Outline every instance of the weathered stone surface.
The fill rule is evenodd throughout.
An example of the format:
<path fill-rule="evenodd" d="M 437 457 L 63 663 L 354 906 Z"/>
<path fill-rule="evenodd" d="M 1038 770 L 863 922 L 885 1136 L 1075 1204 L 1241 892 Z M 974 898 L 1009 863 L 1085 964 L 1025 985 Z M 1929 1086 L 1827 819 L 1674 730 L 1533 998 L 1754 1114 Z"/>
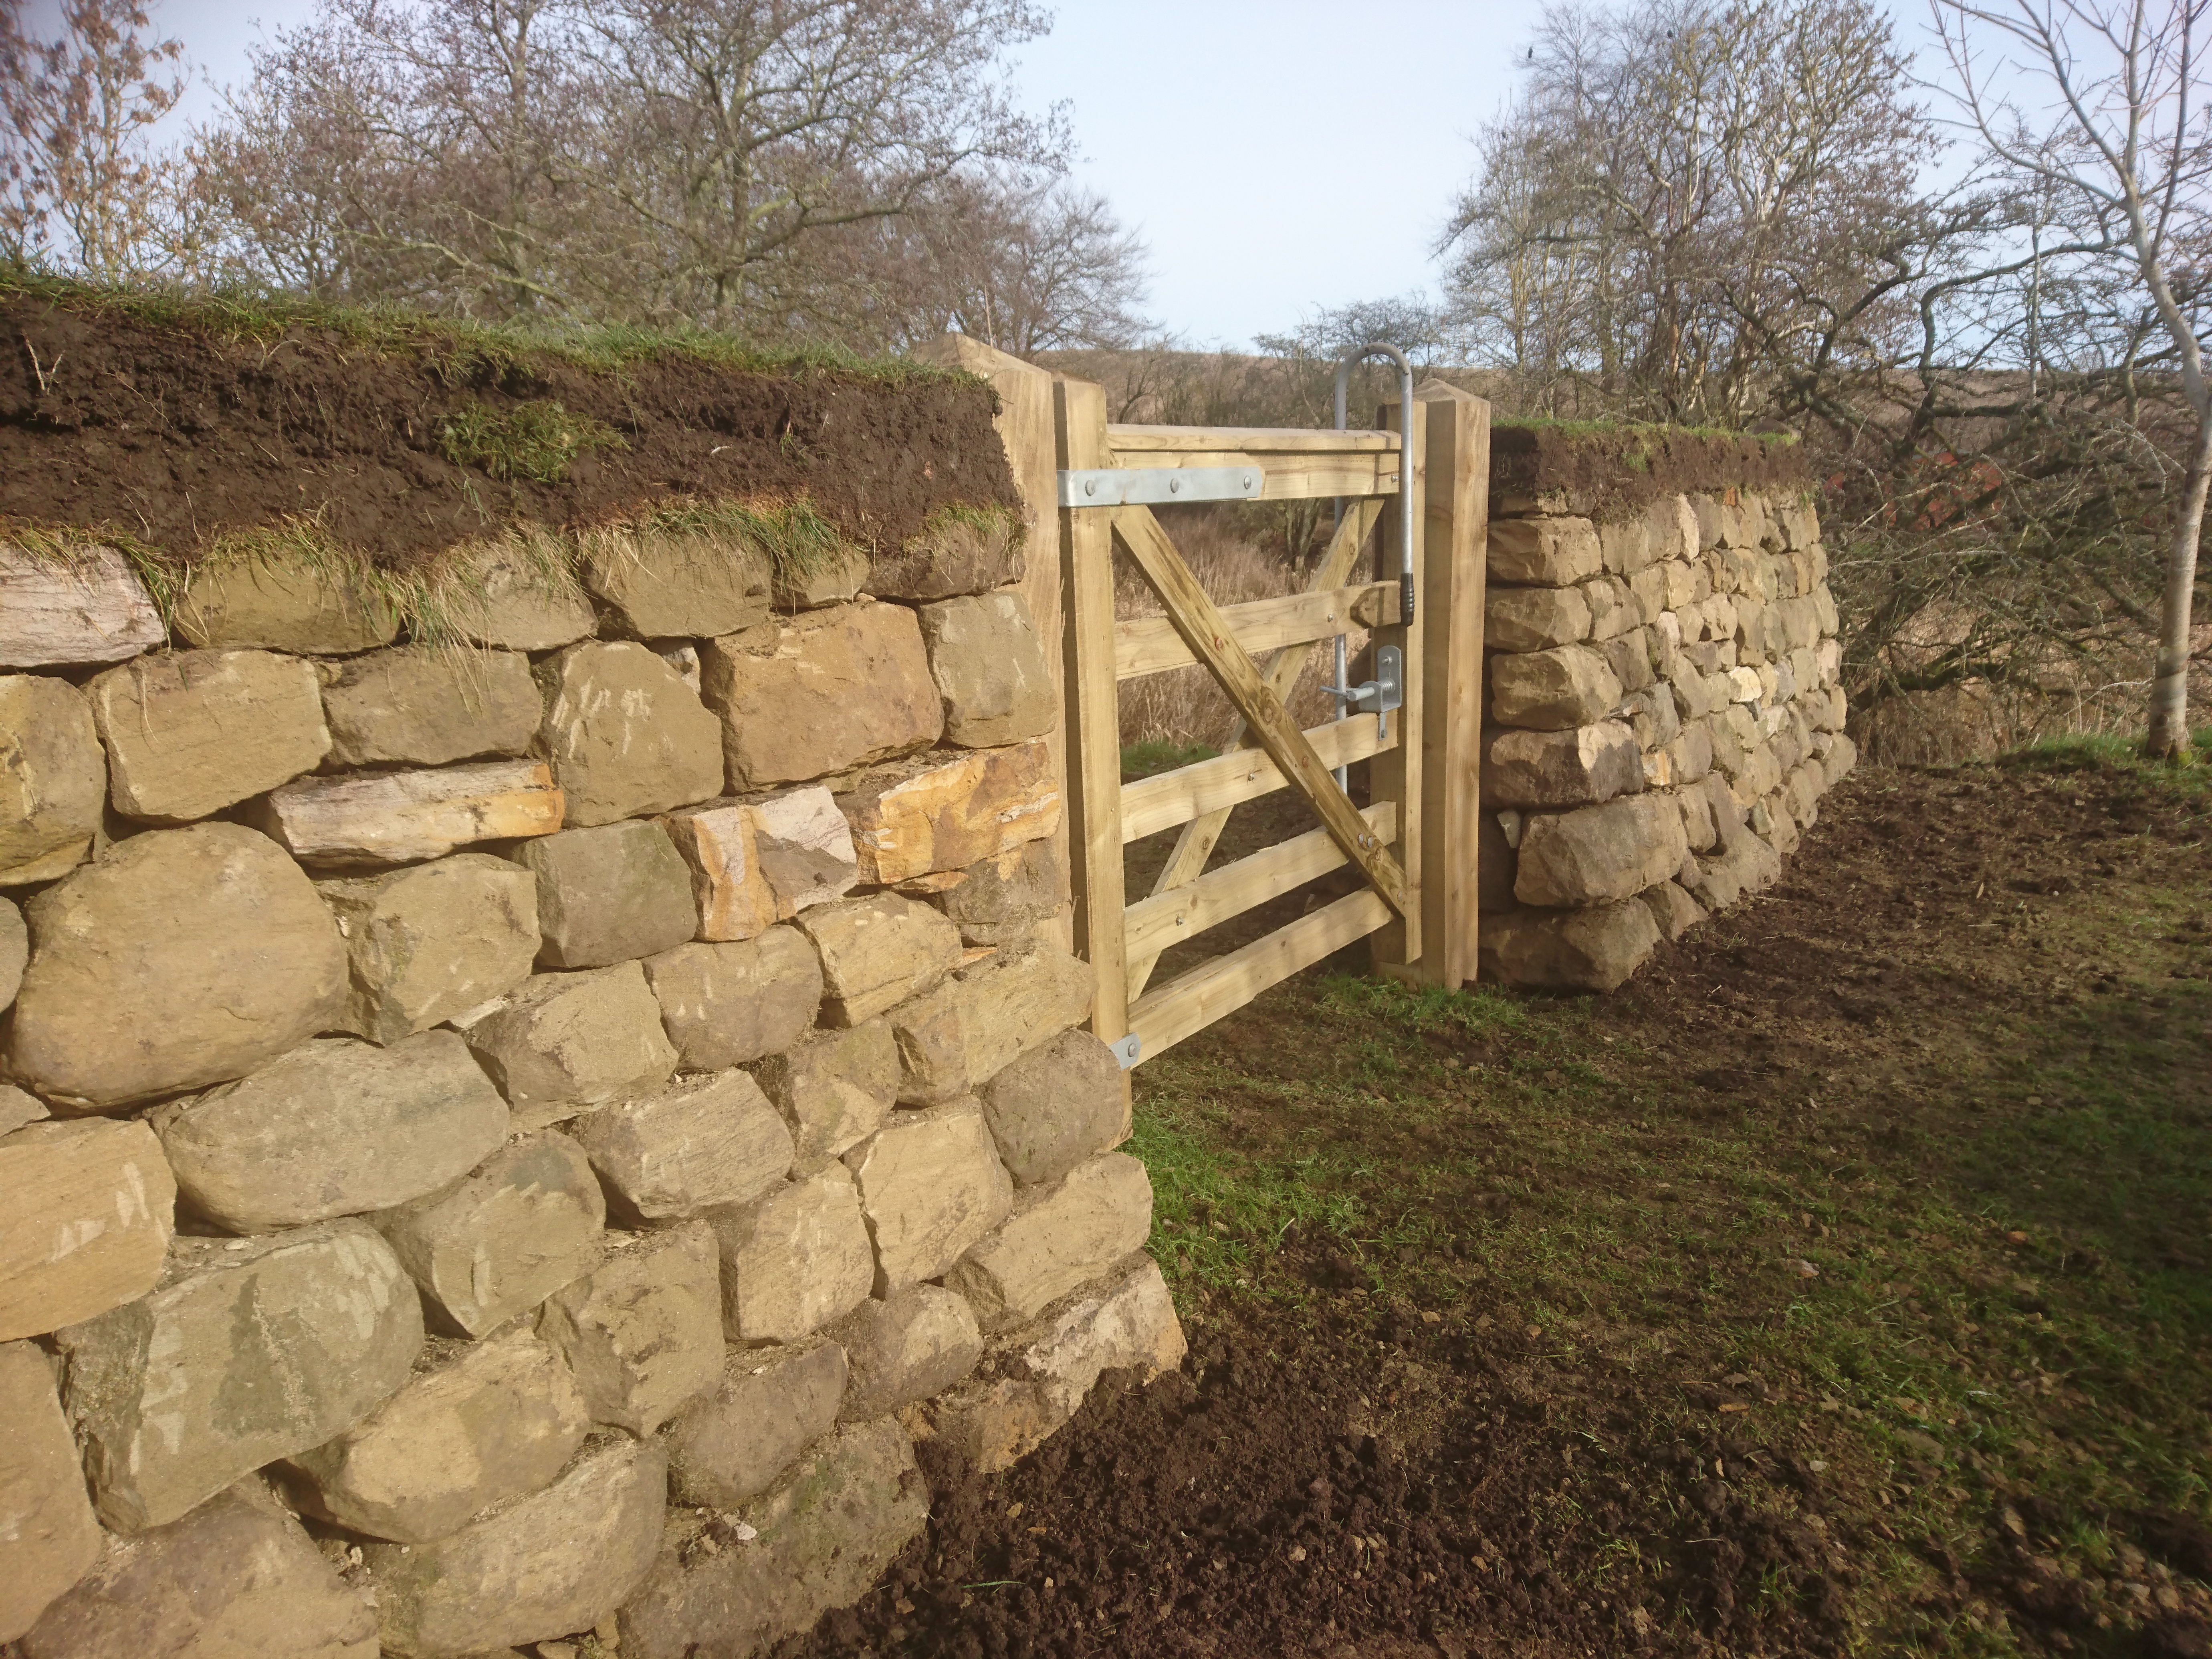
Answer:
<path fill-rule="evenodd" d="M 676 671 L 651 649 L 637 643 L 588 641 L 568 647 L 535 670 L 546 702 L 539 739 L 566 799 L 566 823 L 574 828 L 597 825 L 686 805 L 720 795 L 723 783 L 720 727 Z"/>
<path fill-rule="evenodd" d="M 1024 572 L 1023 525 L 1013 514 L 939 514 L 895 552 L 878 555 L 868 586 L 871 592 L 883 598 L 919 602 L 978 594 L 1021 581 Z"/>
<path fill-rule="evenodd" d="M 820 960 L 813 948 L 794 928 L 773 928 L 756 939 L 728 944 L 684 944 L 644 961 L 644 970 L 659 1006 L 664 1028 L 685 1071 L 716 1071 L 759 1059 L 794 1044 L 813 1025 L 823 988 Z"/>
<path fill-rule="evenodd" d="M 285 1486 L 305 1511 L 371 1536 L 406 1543 L 426 1543 L 447 1536 L 489 1506 L 541 1489 L 555 1480 L 582 1443 L 592 1425 L 586 1402 L 567 1366 L 543 1340 L 519 1328 L 478 1343 L 445 1342 L 434 1362 L 419 1370 L 398 1392 L 344 1434 L 290 1458 L 284 1467 Z"/>
<path fill-rule="evenodd" d="M 76 1444 L 60 1408 L 50 1363 L 43 1352 L 27 1341 L 0 1345 L 0 1419 L 9 1428 L 0 1437 L 0 1642 L 13 1642 L 30 1629 L 50 1603 L 84 1576 L 100 1555 L 103 1537 L 88 1497 Z"/>
<path fill-rule="evenodd" d="M 904 1103 L 927 1105 L 975 1091 L 1025 1052 L 1087 1018 L 1096 990 L 1091 966 L 1055 946 L 1041 944 L 1014 956 L 994 957 L 958 973 L 951 981 L 896 1007 L 889 1016 L 899 1048 L 902 1071 L 898 1098 Z"/>
<path fill-rule="evenodd" d="M 1130 1107 L 1127 1077 L 1109 1047 L 1088 1031 L 1067 1030 L 1006 1066 L 985 1083 L 981 1091 L 982 1107 L 1002 1160 L 1015 1182 L 1028 1185 L 1055 1181 L 1087 1159 L 1120 1143 L 1128 1133 Z"/>
<path fill-rule="evenodd" d="M 240 1077 L 341 1018 L 346 983 L 345 944 L 305 874 L 264 836 L 240 825 L 218 823 L 139 835 L 116 844 L 104 858 L 39 894 L 25 906 L 33 951 L 15 1008 L 6 1061 L 10 1076 L 58 1103 L 104 1108 Z"/>
<path fill-rule="evenodd" d="M 583 1150 L 562 1134 L 542 1131 L 511 1140 L 459 1182 L 429 1195 L 369 1217 L 434 1310 L 442 1312 L 450 1328 L 479 1337 L 592 1269 L 599 1257 L 605 1214 L 605 1199 Z"/>
<path fill-rule="evenodd" d="M 827 1000 L 822 1012 L 825 1023 L 838 1027 L 855 1026 L 904 1000 L 933 988 L 959 962 L 962 950 L 957 928 L 929 906 L 890 893 L 846 900 L 802 913 L 796 923 L 820 953 Z"/>
<path fill-rule="evenodd" d="M 556 547 L 495 543 L 458 560 L 440 597 L 454 632 L 477 646 L 526 652 L 550 651 L 592 635 L 597 623 L 591 603 L 571 572 L 565 554 Z"/>
<path fill-rule="evenodd" d="M 3 1137 L 30 1123 L 47 1120 L 51 1115 L 46 1106 L 34 1097 L 12 1085 L 0 1085 L 0 1137 Z"/>
<path fill-rule="evenodd" d="M 695 1220 L 673 1229 L 613 1238 L 592 1273 L 553 1294 L 539 1314 L 538 1333 L 562 1356 L 577 1380 L 594 1421 L 648 1437 L 678 1410 L 716 1384 L 723 1363 L 718 1247 L 709 1225 Z"/>
<path fill-rule="evenodd" d="M 1766 842 L 1746 830 L 1727 842 L 1717 856 L 1697 860 L 1703 879 L 1697 894 L 1709 910 L 1717 911 L 1729 908 L 1745 896 L 1763 890 L 1780 879 L 1782 868 L 1780 858 Z"/>
<path fill-rule="evenodd" d="M 1060 711 L 1027 599 L 1010 589 L 922 606 L 918 614 L 932 672 L 943 702 L 945 740 L 967 748 L 1002 746 L 1041 736 L 1052 727 Z"/>
<path fill-rule="evenodd" d="M 848 1424 L 884 1415 L 902 1407 L 937 1395 L 967 1377 L 982 1355 L 984 1344 L 973 1308 L 960 1294 L 938 1285 L 921 1283 L 886 1300 L 872 1297 L 828 1333 L 842 1349 L 849 1369 L 840 1417 Z"/>
<path fill-rule="evenodd" d="M 474 842 L 547 836 L 561 828 L 565 800 L 548 766 L 528 759 L 465 764 L 434 769 L 304 778 L 283 787 L 254 804 L 252 822 L 305 863 L 314 867 L 405 863 L 437 859 Z"/>
<path fill-rule="evenodd" d="M 788 1127 L 794 1144 L 794 1168 L 800 1176 L 811 1175 L 874 1133 L 890 1115 L 902 1073 L 896 1044 L 888 1023 L 878 1018 L 846 1030 L 825 1031 L 763 1060 L 752 1069 L 755 1077 Z"/>
<path fill-rule="evenodd" d="M 1561 516 L 1528 519 L 1493 519 L 1488 526 L 1487 568 L 1492 581 L 1564 587 L 1576 584 L 1601 571 L 1603 558 L 1597 532 L 1589 520 Z"/>
<path fill-rule="evenodd" d="M 325 668 L 321 694 L 336 762 L 349 767 L 392 763 L 434 766 L 482 756 L 514 756 L 526 750 L 543 718 L 542 702 L 526 657 L 517 652 L 479 650 L 452 646 L 407 645 L 366 655 Z"/>
<path fill-rule="evenodd" d="M 921 1111 L 897 1113 L 875 1136 L 845 1156 L 853 1173 L 875 1251 L 874 1292 L 884 1297 L 942 1274 L 1005 1218 L 1012 1206 L 1012 1182 L 1000 1161 L 979 1102 L 968 1100 Z"/>
<path fill-rule="evenodd" d="M 826 787 L 813 786 L 757 798 L 745 803 L 758 843 L 762 869 L 775 896 L 777 917 L 787 921 L 800 910 L 841 898 L 860 879 L 851 826 Z"/>
<path fill-rule="evenodd" d="M 1502 730 L 1490 738 L 1482 781 L 1484 796 L 1500 804 L 1527 807 L 1556 807 L 1599 804 L 1621 794 L 1639 792 L 1644 782 L 1637 735 L 1627 723 L 1610 720 L 1561 731 Z"/>
<path fill-rule="evenodd" d="M 948 762 L 927 755 L 872 770 L 836 803 L 851 823 L 861 881 L 890 885 L 937 871 L 958 870 L 1055 832 L 1062 807 L 1047 744 L 1038 738 L 1002 750 L 980 750 Z"/>
<path fill-rule="evenodd" d="M 252 1480 L 222 1492 L 182 1519 L 126 1539 L 111 1539 L 94 1568 L 50 1609 L 22 1642 L 24 1659 L 378 1659 L 377 1617 L 368 1601 L 344 1583 L 301 1528 Z"/>
<path fill-rule="evenodd" d="M 1522 903 L 1540 907 L 1585 906 L 1626 899 L 1678 871 L 1687 846 L 1679 811 L 1664 797 L 1634 796 L 1566 813 L 1531 815 L 1521 842 L 1516 891 Z"/>
<path fill-rule="evenodd" d="M 181 1192 L 198 1212 L 235 1233 L 258 1233 L 407 1203 L 464 1175 L 500 1146 L 508 1130 L 508 1108 L 458 1034 L 433 1030 L 385 1048 L 346 1039 L 312 1040 L 240 1081 L 157 1109 L 151 1119 Z"/>
<path fill-rule="evenodd" d="M 1644 616 L 1626 581 L 1615 576 L 1601 575 L 1584 583 L 1577 591 L 1583 595 L 1590 611 L 1592 619 L 1589 637 L 1593 641 L 1607 641 L 1643 624 Z"/>
<path fill-rule="evenodd" d="M 391 644 L 401 624 L 398 611 L 368 584 L 365 568 L 338 562 L 277 554 L 211 562 L 197 567 L 176 609 L 176 631 L 191 645 L 204 648 L 256 647 L 307 654 L 346 654 Z"/>
<path fill-rule="evenodd" d="M 145 821 L 173 823 L 200 818 L 313 769 L 330 749 L 313 665 L 299 658 L 254 651 L 204 651 L 144 656 L 99 676 L 87 690 L 109 763 L 111 798 L 118 811 Z"/>
<path fill-rule="evenodd" d="M 665 951 L 692 938 L 699 921 L 690 872 L 670 838 L 651 822 L 629 821 L 565 830 L 526 842 L 509 855 L 534 876 L 540 943 L 538 961 L 543 967 L 574 969 L 607 966 Z"/>
<path fill-rule="evenodd" d="M 662 816 L 658 821 L 689 872 L 693 902 L 699 915 L 697 937 L 707 941 L 738 941 L 754 938 L 777 921 L 777 901 L 760 863 L 756 818 L 744 804 L 720 800 Z"/>
<path fill-rule="evenodd" d="M 0 1340 L 40 1334 L 99 1315 L 149 1291 L 161 1274 L 173 1230 L 175 1184 L 153 1133 L 143 1123 L 98 1121 L 30 1122 L 0 1139 L 0 1191 L 8 1196 L 0 1217 Z"/>
<path fill-rule="evenodd" d="M 61 679 L 36 675 L 0 675 L 0 887 L 58 878 L 88 856 L 101 817 L 107 784 L 106 763 L 89 706 L 83 696 Z"/>
<path fill-rule="evenodd" d="M 1485 921 L 1479 945 L 1481 974 L 1511 984 L 1610 992 L 1624 981 L 1648 957 L 1662 937 L 1650 908 L 1636 898 L 1575 911 L 1516 909 Z"/>
<path fill-rule="evenodd" d="M 1487 591 L 1483 643 L 1489 649 L 1510 652 L 1528 652 L 1582 641 L 1589 637 L 1592 619 L 1587 599 L 1579 588 L 1499 587 Z"/>
<path fill-rule="evenodd" d="M 1650 630 L 1638 626 L 1608 640 L 1600 648 L 1627 695 L 1643 692 L 1655 685 L 1656 678 L 1653 659 L 1653 637 Z"/>
<path fill-rule="evenodd" d="M 657 1444 L 622 1439 L 587 1450 L 554 1486 L 489 1514 L 431 1544 L 370 1543 L 362 1547 L 375 1578 L 383 1653 L 437 1659 L 507 1648 L 590 1629 L 615 1613 L 651 1568 L 665 1516 L 665 1454 Z"/>
<path fill-rule="evenodd" d="M 787 1481 L 743 1512 L 757 1535 L 738 1547 L 712 1553 L 684 1551 L 685 1536 L 672 1531 L 649 1576 L 620 1612 L 619 1626 L 623 1659 L 746 1659 L 786 1635 L 805 1631 L 828 1609 L 852 1605 L 927 1523 L 930 1498 L 904 1431 L 891 1419 L 840 1431 L 804 1460 Z"/>
<path fill-rule="evenodd" d="M 1638 898 L 1650 908 L 1662 938 L 1672 942 L 1705 918 L 1705 912 L 1683 888 L 1671 880 L 1645 890 Z"/>
<path fill-rule="evenodd" d="M 579 1121 L 572 1131 L 610 1190 L 611 1200 L 626 1222 L 651 1224 L 688 1218 L 717 1207 L 749 1203 L 781 1183 L 793 1164 L 793 1138 L 782 1118 L 747 1073 L 734 1071 L 681 1080 L 655 1093 L 616 1103 Z"/>
<path fill-rule="evenodd" d="M 733 1342 L 796 1341 L 848 1312 L 867 1296 L 874 1279 L 874 1259 L 856 1185 L 845 1166 L 834 1163 L 811 1177 L 790 1182 L 749 1205 L 714 1212 L 706 1218 L 714 1227 L 721 1249 L 724 1334 Z"/>
<path fill-rule="evenodd" d="M 715 1391 L 693 1403 L 673 1420 L 668 1436 L 672 1492 L 679 1502 L 731 1511 L 769 1489 L 794 1465 L 807 1446 L 835 1427 L 847 1387 L 847 1356 L 836 1341 L 793 1347 L 732 1350 Z"/>
<path fill-rule="evenodd" d="M 869 584 L 872 563 L 866 550 L 844 543 L 832 555 L 818 559 L 806 569 L 787 568 L 777 571 L 772 578 L 772 599 L 776 609 L 788 611 L 811 610 L 849 601 Z"/>
<path fill-rule="evenodd" d="M 603 969 L 532 976 L 495 1009 L 469 1024 L 465 1034 L 471 1049 L 506 1096 L 517 1128 L 541 1127 L 616 1099 L 654 1090 L 675 1073 L 679 1057 L 664 1033 L 658 1006 L 639 964 L 624 963 Z"/>
<path fill-rule="evenodd" d="M 120 660 L 165 642 L 161 619 L 143 584 L 118 549 L 93 545 L 76 548 L 64 558 L 46 557 L 0 541 L 0 667 L 34 667 L 88 665 Z"/>
<path fill-rule="evenodd" d="M 404 1382 L 423 1340 L 421 1304 L 392 1250 L 363 1222 L 349 1218 L 249 1240 L 175 1239 L 159 1284 L 148 1296 L 56 1333 L 68 1362 L 66 1402 L 82 1442 L 99 1512 L 111 1529 L 131 1533 L 173 1520 L 251 1470 L 326 1442 L 359 1421 Z"/>
<path fill-rule="evenodd" d="M 960 882 L 928 899 L 959 927 L 963 944 L 998 947 L 1027 941 L 1037 924 L 1059 915 L 1069 902 L 1069 887 L 1065 866 L 1052 839 L 1040 839 L 967 867 Z"/>
<path fill-rule="evenodd" d="M 769 562 L 754 547 L 733 538 L 712 533 L 609 529 L 591 532 L 583 540 L 580 574 L 599 605 L 606 632 L 640 641 L 733 634 L 760 623 L 768 615 L 770 598 Z"/>
<path fill-rule="evenodd" d="M 1085 1164 L 1057 1182 L 1020 1194 L 1012 1213 L 945 1274 L 945 1285 L 969 1302 L 985 1328 L 996 1328 L 1034 1318 L 1048 1304 L 1107 1272 L 1144 1243 L 1152 1225 L 1152 1193 L 1144 1165 L 1125 1153 L 1111 1152 Z"/>
<path fill-rule="evenodd" d="M 915 613 L 902 606 L 865 601 L 776 619 L 750 630 L 708 641 L 702 654 L 705 704 L 720 718 L 724 754 L 733 786 L 750 790 L 805 781 L 927 747 L 942 732 L 943 715 Z"/>
<path fill-rule="evenodd" d="M 1606 717 L 1620 706 L 1624 694 L 1616 675 L 1601 653 L 1586 645 L 1573 645 L 1537 653 L 1498 655 L 1491 659 L 1492 696 L 1489 715 L 1503 726 L 1559 730 L 1589 725 Z"/>
<path fill-rule="evenodd" d="M 527 977 L 539 945 L 533 876 L 511 861 L 483 854 L 463 854 L 373 878 L 326 880 L 315 884 L 347 944 L 349 985 L 343 1024 L 379 1043 L 392 1043 L 504 995 Z"/>

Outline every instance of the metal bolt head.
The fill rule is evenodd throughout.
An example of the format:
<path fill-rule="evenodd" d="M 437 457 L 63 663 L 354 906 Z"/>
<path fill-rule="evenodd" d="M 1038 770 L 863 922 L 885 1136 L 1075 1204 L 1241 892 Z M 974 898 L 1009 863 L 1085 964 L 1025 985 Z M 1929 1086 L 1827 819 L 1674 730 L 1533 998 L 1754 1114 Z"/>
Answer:
<path fill-rule="evenodd" d="M 1178 478 L 1171 478 L 1169 482 L 1169 489 L 1171 494 L 1179 493 L 1182 488 L 1182 480 Z"/>
<path fill-rule="evenodd" d="M 1085 492 L 1086 495 L 1095 495 L 1097 489 L 1097 480 L 1093 478 L 1085 480 Z"/>

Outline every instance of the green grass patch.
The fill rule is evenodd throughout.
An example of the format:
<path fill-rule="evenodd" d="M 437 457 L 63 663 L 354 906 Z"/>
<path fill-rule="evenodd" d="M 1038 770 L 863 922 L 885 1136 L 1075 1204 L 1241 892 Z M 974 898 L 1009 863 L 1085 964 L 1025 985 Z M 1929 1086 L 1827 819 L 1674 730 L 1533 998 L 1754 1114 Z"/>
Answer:
<path fill-rule="evenodd" d="M 1152 776 L 1215 757 L 1219 751 L 1206 744 L 1180 743 L 1164 739 L 1146 739 L 1121 748 L 1121 767 L 1125 781 Z"/>
<path fill-rule="evenodd" d="M 603 422 L 568 410 L 557 400 L 534 400 L 501 409 L 472 402 L 447 417 L 440 426 L 440 450 L 454 465 L 477 469 L 502 482 L 525 481 L 544 484 L 558 483 L 578 455 L 592 448 L 627 448 L 621 435 Z"/>

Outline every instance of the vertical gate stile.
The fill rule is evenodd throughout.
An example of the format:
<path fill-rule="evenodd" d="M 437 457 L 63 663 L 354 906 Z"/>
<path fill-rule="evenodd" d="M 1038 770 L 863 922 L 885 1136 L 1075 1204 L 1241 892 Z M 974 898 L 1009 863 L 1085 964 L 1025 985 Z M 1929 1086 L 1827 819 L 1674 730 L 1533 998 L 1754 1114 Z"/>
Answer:
<path fill-rule="evenodd" d="M 1395 800 L 1400 805 L 1397 856 L 1405 873 L 1407 901 L 1404 911 L 1370 937 L 1370 959 L 1377 972 L 1406 978 L 1424 954 L 1422 835 L 1422 647 L 1425 631 L 1422 605 L 1416 604 L 1413 624 L 1401 623 L 1372 630 L 1370 649 L 1396 647 L 1402 652 L 1407 696 L 1395 714 L 1397 743 L 1370 761 L 1370 800 Z M 1411 544 L 1407 546 L 1399 514 L 1382 515 L 1379 578 L 1401 572 L 1412 575 L 1412 592 L 1423 594 L 1426 406 L 1417 400 L 1408 411 L 1395 403 L 1384 405 L 1379 424 L 1401 434 L 1401 467 L 1410 468 L 1414 495 Z"/>

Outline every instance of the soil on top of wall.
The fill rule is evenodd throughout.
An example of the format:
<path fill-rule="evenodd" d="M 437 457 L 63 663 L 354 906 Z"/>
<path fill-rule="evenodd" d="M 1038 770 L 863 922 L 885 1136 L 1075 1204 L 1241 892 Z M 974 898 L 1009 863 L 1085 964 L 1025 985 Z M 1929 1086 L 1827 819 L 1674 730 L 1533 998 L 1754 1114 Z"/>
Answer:
<path fill-rule="evenodd" d="M 1493 509 L 1511 511 L 1514 500 L 1564 495 L 1566 510 L 1608 522 L 1632 517 L 1658 496 L 1693 492 L 1808 489 L 1812 482 L 1802 445 L 1784 438 L 1654 425 L 1577 422 L 1499 423 L 1492 428 L 1490 486 Z"/>
<path fill-rule="evenodd" d="M 109 528 L 182 565 L 224 534 L 315 516 L 331 538 L 388 568 L 404 568 L 520 521 L 570 529 L 618 520 L 671 497 L 806 500 L 844 535 L 866 547 L 896 546 L 945 504 L 1019 506 L 1015 483 L 993 425 L 995 396 L 974 377 L 902 364 L 748 362 L 736 352 L 638 337 L 592 356 L 433 322 L 240 311 L 216 302 L 155 304 L 92 292 L 0 284 L 0 522 Z M 469 434 L 529 437 L 529 422 L 584 439 L 549 483 L 450 458 Z"/>

